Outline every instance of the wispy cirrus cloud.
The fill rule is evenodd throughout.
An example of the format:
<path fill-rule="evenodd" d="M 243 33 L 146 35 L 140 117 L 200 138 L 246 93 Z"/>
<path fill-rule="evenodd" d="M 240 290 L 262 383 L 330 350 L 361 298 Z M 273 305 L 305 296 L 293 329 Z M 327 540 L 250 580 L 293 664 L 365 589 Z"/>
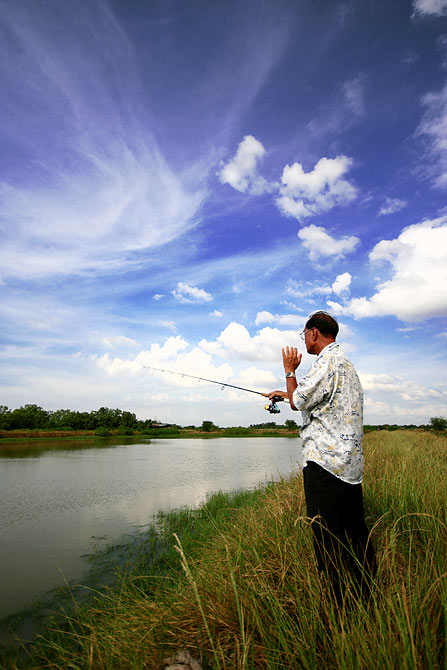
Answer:
<path fill-rule="evenodd" d="M 260 325 L 266 323 L 274 323 L 281 326 L 293 326 L 298 327 L 302 325 L 306 318 L 297 314 L 273 314 L 269 312 L 264 310 L 265 311 L 258 312 L 255 319 L 255 325 Z"/>
<path fill-rule="evenodd" d="M 422 103 L 425 108 L 425 112 L 419 125 L 416 131 L 416 135 L 425 139 L 427 143 L 427 159 L 425 168 L 430 176 L 435 187 L 444 189 L 447 188 L 447 168 L 446 164 L 447 148 L 447 84 L 440 91 L 427 93 L 422 99 Z"/>
<path fill-rule="evenodd" d="M 202 289 L 197 287 L 191 286 L 182 282 L 178 282 L 177 287 L 171 292 L 175 299 L 182 303 L 193 303 L 208 302 L 213 300 L 213 296 L 209 293 Z"/>
<path fill-rule="evenodd" d="M 380 209 L 379 215 L 387 215 L 395 213 L 399 211 L 407 206 L 407 201 L 403 200 L 404 199 L 386 197 L 385 202 Z"/>
<path fill-rule="evenodd" d="M 41 14 L 29 3 L 25 6 L 3 4 L 0 12 L 4 28 L 0 50 L 0 82 L 8 92 L 0 116 L 3 133 L 28 167 L 24 172 L 12 157 L 7 174 L 0 183 L 1 233 L 0 260 L 4 277 L 36 277 L 118 267 L 131 252 L 160 246 L 174 239 L 196 224 L 205 195 L 204 185 L 207 167 L 189 171 L 188 177 L 170 164 L 155 141 L 153 133 L 141 124 L 138 110 L 140 106 L 140 80 L 133 46 L 105 4 L 92 2 L 83 5 L 83 12 L 76 12 L 71 5 L 58 5 L 54 12 Z M 70 31 L 60 31 L 61 21 L 69 21 Z M 11 62 L 21 76 L 13 77 Z"/>

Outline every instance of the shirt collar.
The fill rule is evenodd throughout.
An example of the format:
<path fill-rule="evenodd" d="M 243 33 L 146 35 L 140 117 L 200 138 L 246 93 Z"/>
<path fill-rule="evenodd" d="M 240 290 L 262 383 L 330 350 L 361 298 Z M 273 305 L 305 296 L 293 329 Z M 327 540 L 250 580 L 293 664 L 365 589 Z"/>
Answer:
<path fill-rule="evenodd" d="M 331 343 L 325 346 L 321 351 L 318 357 L 335 349 L 339 349 L 339 343 L 335 342 L 331 342 Z"/>

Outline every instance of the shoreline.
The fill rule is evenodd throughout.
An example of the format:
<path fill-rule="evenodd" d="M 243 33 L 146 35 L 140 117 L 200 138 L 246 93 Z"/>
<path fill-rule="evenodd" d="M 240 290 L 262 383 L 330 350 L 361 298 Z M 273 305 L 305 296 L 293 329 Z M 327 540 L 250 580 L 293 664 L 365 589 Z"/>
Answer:
<path fill-rule="evenodd" d="M 133 554 L 122 546 L 123 557 L 133 570 L 122 570 L 116 586 L 97 598 L 93 605 L 80 606 L 75 616 L 55 621 L 30 648 L 27 663 L 11 660 L 10 668 L 106 667 L 111 670 L 150 668 L 180 647 L 187 647 L 195 658 L 202 656 L 204 670 L 296 667 L 311 670 L 318 666 L 351 669 L 367 667 L 373 657 L 378 668 L 393 670 L 406 659 L 405 667 L 442 667 L 447 659 L 446 633 L 447 619 L 447 508 L 447 434 L 404 430 L 371 432 L 365 438 L 366 459 L 364 489 L 366 519 L 378 557 L 378 586 L 369 605 L 358 601 L 354 609 L 338 614 L 328 601 L 321 601 L 321 586 L 315 566 L 300 473 L 257 492 L 241 492 L 239 503 L 222 499 L 196 511 L 178 510 L 177 517 L 169 516 Z M 160 536 L 167 540 L 158 570 L 145 564 L 151 547 L 160 548 Z M 326 626 L 320 626 L 323 606 Z"/>

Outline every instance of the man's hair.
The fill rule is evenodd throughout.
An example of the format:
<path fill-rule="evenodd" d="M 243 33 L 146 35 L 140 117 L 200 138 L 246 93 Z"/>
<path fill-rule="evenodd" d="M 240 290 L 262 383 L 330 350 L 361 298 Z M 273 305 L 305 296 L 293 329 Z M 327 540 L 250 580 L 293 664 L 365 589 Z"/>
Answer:
<path fill-rule="evenodd" d="M 331 315 L 326 312 L 322 311 L 317 311 L 311 315 L 306 323 L 305 328 L 308 329 L 315 327 L 322 335 L 334 337 L 335 339 L 339 331 L 339 327 L 337 322 Z"/>

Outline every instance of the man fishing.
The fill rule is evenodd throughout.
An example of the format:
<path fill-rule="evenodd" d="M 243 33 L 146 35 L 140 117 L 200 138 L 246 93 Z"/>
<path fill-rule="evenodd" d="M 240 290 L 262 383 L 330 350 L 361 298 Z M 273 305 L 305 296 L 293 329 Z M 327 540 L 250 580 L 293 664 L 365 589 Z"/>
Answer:
<path fill-rule="evenodd" d="M 375 557 L 364 518 L 362 487 L 364 457 L 362 448 L 363 426 L 363 390 L 354 367 L 335 341 L 339 330 L 337 321 L 325 311 L 318 311 L 310 316 L 301 335 L 308 353 L 317 357 L 308 373 L 298 381 L 294 373 L 301 362 L 302 356 L 295 347 L 284 347 L 282 354 L 287 386 L 287 392 L 276 390 L 269 394 L 270 398 L 288 398 L 291 408 L 302 412 L 303 423 L 300 433 L 303 443 L 303 479 L 308 516 L 311 520 L 318 571 L 326 574 L 329 587 L 338 606 L 342 606 L 347 590 L 346 575 L 351 575 L 355 597 L 369 594 L 370 580 L 375 571 Z"/>

